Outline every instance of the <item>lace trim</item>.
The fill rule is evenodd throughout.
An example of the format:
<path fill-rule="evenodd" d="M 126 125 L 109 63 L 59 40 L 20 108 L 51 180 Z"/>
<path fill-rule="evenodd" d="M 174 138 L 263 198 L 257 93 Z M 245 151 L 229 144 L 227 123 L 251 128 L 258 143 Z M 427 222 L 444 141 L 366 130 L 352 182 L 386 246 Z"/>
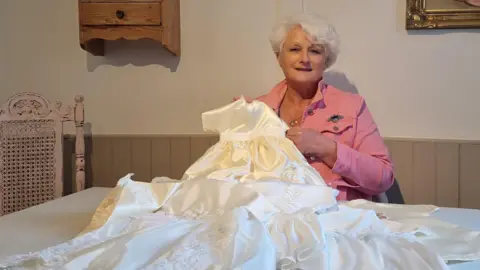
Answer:
<path fill-rule="evenodd" d="M 296 183 L 298 182 L 304 182 L 304 174 L 303 170 L 299 169 L 299 167 L 293 163 L 288 163 L 286 167 L 280 176 L 282 180 Z"/>
<path fill-rule="evenodd" d="M 82 235 L 71 240 L 58 245 L 41 250 L 42 251 L 31 252 L 19 255 L 14 255 L 6 258 L 2 258 L 2 262 L 0 265 L 0 269 L 17 269 L 27 265 L 30 267 L 46 267 L 49 269 L 55 269 L 55 267 L 62 264 L 68 260 L 68 254 L 77 252 L 81 250 L 85 250 L 89 248 L 110 240 L 110 239 L 120 237 L 128 233 L 133 221 L 134 221 L 138 218 L 127 218 L 127 221 L 123 222 L 121 221 L 116 223 L 117 227 L 120 224 L 125 224 L 118 234 L 108 236 L 108 230 L 102 231 L 105 227 L 99 230 L 95 230 Z M 137 231 L 137 233 L 156 228 L 154 227 L 148 227 Z M 179 220 L 174 217 L 167 217 L 172 221 Z"/>
<path fill-rule="evenodd" d="M 225 214 L 225 213 L 224 209 L 217 209 L 214 211 L 206 211 L 196 208 L 198 209 L 188 209 L 184 211 L 184 212 L 180 214 L 176 214 L 171 211 L 160 208 L 159 211 L 165 215 L 167 216 L 174 217 L 181 219 L 197 220 L 200 219 L 210 216 L 221 216 Z"/>
<path fill-rule="evenodd" d="M 315 252 L 322 252 L 323 245 L 314 244 L 313 246 L 309 246 L 297 249 L 292 256 L 288 256 L 281 259 L 277 261 L 276 269 L 281 270 L 305 270 L 311 268 L 311 259 L 316 257 Z M 305 268 L 304 264 L 310 265 Z"/>
<path fill-rule="evenodd" d="M 301 196 L 303 192 L 298 189 L 293 187 L 294 186 L 287 186 L 284 191 L 284 193 L 282 197 L 286 204 L 290 209 L 298 209 L 301 207 L 301 203 L 299 203 L 297 199 Z"/>
<path fill-rule="evenodd" d="M 208 267 L 209 259 L 208 249 L 202 245 L 199 241 L 194 241 L 187 245 L 183 245 L 179 248 L 169 252 L 167 258 L 163 258 L 147 269 L 163 269 L 167 270 L 174 269 L 189 269 L 196 270 L 205 269 Z"/>
<path fill-rule="evenodd" d="M 216 223 L 208 227 L 208 229 L 204 232 L 192 232 L 196 236 L 189 241 L 184 242 L 178 247 L 168 252 L 166 256 L 153 265 L 153 269 L 207 269 L 212 263 L 212 256 L 211 251 L 214 251 L 220 260 L 228 247 L 230 246 L 238 227 L 230 221 L 229 223 L 223 224 Z"/>

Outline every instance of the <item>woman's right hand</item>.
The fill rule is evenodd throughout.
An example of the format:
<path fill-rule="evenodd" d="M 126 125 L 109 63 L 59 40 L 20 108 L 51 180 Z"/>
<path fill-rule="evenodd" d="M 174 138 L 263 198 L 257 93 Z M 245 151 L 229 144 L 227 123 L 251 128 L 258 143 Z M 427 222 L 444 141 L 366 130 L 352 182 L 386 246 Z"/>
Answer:
<path fill-rule="evenodd" d="M 247 97 L 243 97 L 247 103 L 250 103 L 255 99 Z M 238 96 L 233 98 L 233 102 L 237 101 L 242 98 L 240 97 L 242 96 Z"/>

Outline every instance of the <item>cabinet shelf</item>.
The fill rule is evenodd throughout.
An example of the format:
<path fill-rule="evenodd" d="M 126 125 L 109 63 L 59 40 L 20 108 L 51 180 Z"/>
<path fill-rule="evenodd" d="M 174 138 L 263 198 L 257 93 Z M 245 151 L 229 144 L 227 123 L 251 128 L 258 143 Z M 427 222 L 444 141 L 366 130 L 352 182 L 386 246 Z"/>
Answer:
<path fill-rule="evenodd" d="M 176 56 L 180 56 L 180 0 L 78 0 L 80 45 L 82 49 L 96 56 L 101 56 L 105 55 L 105 40 L 117 40 L 124 39 L 128 40 L 151 39 L 160 43 L 166 49 Z"/>

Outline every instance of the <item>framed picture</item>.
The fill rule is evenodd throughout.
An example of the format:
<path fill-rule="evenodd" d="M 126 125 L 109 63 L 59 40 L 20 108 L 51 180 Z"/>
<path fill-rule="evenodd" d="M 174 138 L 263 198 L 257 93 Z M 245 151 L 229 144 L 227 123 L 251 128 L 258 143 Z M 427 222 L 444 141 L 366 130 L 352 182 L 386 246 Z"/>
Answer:
<path fill-rule="evenodd" d="M 406 29 L 449 29 L 472 28 L 480 28 L 480 0 L 407 0 L 406 21 Z"/>

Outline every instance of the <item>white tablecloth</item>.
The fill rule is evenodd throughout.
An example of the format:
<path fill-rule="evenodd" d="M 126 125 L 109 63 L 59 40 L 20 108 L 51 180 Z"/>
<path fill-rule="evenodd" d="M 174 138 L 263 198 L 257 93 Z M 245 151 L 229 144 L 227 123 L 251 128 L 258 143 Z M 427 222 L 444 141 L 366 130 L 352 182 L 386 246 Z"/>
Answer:
<path fill-rule="evenodd" d="M 67 241 L 71 239 L 88 225 L 97 207 L 110 190 L 109 188 L 92 188 L 84 191 L 67 196 L 33 207 L 1 217 L 0 218 L 0 257 L 39 250 Z"/>
<path fill-rule="evenodd" d="M 107 194 L 110 188 L 92 188 L 50 202 L 5 216 L 0 217 L 0 257 L 39 250 L 67 241 L 72 238 L 84 228 L 88 225 L 93 214 L 98 205 Z M 480 230 L 480 210 L 448 208 L 442 208 L 434 214 L 439 219 L 466 227 Z M 480 270 L 480 261 L 453 264 L 450 269 L 459 270 Z"/>

